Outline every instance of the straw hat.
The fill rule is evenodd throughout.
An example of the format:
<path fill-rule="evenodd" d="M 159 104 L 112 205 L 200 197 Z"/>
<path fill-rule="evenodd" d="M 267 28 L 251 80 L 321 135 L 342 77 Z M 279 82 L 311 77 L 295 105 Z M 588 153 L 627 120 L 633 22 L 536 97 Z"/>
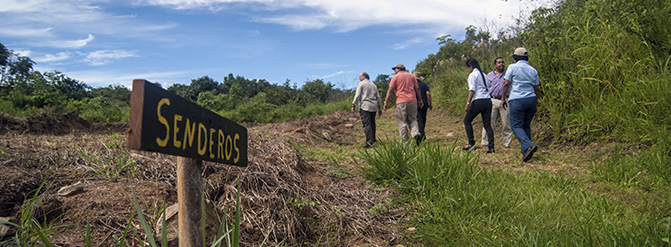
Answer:
<path fill-rule="evenodd" d="M 414 71 L 413 74 L 417 80 L 423 81 L 424 79 L 424 78 L 419 71 Z"/>

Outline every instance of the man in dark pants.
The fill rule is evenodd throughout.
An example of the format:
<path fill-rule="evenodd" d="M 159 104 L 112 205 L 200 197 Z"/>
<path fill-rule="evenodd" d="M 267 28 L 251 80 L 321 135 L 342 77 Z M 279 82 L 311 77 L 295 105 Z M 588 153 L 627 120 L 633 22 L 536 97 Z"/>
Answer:
<path fill-rule="evenodd" d="M 373 147 L 373 145 L 376 141 L 375 131 L 376 132 L 375 116 L 376 112 L 381 116 L 382 114 L 381 105 L 381 99 L 376 85 L 368 79 L 370 79 L 368 72 L 362 72 L 359 76 L 359 82 L 352 105 L 351 111 L 355 112 L 355 106 L 359 105 L 359 111 L 361 118 L 366 139 L 366 143 L 363 147 L 368 148 Z"/>
<path fill-rule="evenodd" d="M 420 107 L 418 106 L 417 118 L 420 135 L 417 140 L 418 143 L 426 139 L 425 128 L 428 109 L 432 109 L 432 104 L 430 92 L 428 85 L 424 81 L 423 83 L 424 78 L 419 71 L 414 71 L 413 74 L 417 80 L 420 92 L 421 100 L 427 103 Z M 417 100 L 419 101 L 419 97 Z"/>

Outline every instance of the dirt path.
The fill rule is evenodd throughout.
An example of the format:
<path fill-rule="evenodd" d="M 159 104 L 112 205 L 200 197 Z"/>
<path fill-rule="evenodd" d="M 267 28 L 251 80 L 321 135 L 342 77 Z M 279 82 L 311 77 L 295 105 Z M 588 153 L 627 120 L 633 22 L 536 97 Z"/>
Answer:
<path fill-rule="evenodd" d="M 498 167 L 515 171 L 526 171 L 540 169 L 553 172 L 574 173 L 579 170 L 580 166 L 576 167 L 576 163 L 581 163 L 589 161 L 583 152 L 575 152 L 574 148 L 569 146 L 556 146 L 546 142 L 536 142 L 540 149 L 529 162 L 523 162 L 519 143 L 514 136 L 510 148 L 503 147 L 500 120 L 494 129 L 495 137 L 495 146 L 496 152 L 492 154 L 486 154 L 486 147 L 479 146 L 474 152 L 480 154 L 480 165 L 491 168 Z M 448 113 L 446 109 L 438 108 L 429 111 L 426 128 L 427 142 L 450 145 L 456 142 L 458 148 L 467 144 L 467 138 L 463 123 L 463 115 L 456 115 Z M 383 138 L 398 138 L 398 129 L 395 122 L 393 108 L 384 113 L 378 124 L 378 134 Z M 481 137 L 482 122 L 479 116 L 472 122 L 477 146 Z M 357 127 L 357 142 L 362 144 L 365 139 L 359 127 Z M 535 120 L 532 124 L 533 133 L 538 132 L 542 124 Z"/>

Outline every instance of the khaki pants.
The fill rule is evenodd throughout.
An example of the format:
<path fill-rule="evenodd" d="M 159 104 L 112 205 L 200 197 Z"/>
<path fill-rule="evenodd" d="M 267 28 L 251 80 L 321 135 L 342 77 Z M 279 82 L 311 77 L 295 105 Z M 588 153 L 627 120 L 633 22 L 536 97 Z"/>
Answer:
<path fill-rule="evenodd" d="M 399 130 L 400 137 L 405 141 L 409 140 L 408 139 L 408 128 L 410 129 L 410 133 L 414 139 L 420 135 L 419 129 L 417 121 L 417 102 L 408 102 L 406 103 L 402 103 L 396 104 L 395 108 L 396 118 Z"/>
<path fill-rule="evenodd" d="M 501 105 L 502 101 L 498 99 L 492 98 L 492 108 L 490 120 L 491 125 L 493 130 L 497 119 L 497 116 L 500 115 L 502 124 L 503 144 L 506 147 L 510 147 L 512 139 L 513 132 L 510 125 L 510 119 L 509 108 L 504 109 Z M 482 135 L 481 146 L 488 146 L 489 143 L 487 137 L 484 127 L 482 131 Z"/>

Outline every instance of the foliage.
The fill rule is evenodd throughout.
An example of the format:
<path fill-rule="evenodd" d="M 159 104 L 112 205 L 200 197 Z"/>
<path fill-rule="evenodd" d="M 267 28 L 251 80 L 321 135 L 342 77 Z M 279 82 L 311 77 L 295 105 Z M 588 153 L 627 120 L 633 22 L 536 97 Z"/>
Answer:
<path fill-rule="evenodd" d="M 669 97 L 671 90 L 666 82 L 671 78 L 668 68 L 671 57 L 671 28 L 661 24 L 671 22 L 671 4 L 667 1 L 647 0 L 640 2 L 591 0 L 593 1 L 566 1 L 556 9 L 539 9 L 531 17 L 532 22 L 525 29 L 521 36 L 530 49 L 537 52 L 536 68 L 541 72 L 545 71 L 543 90 L 545 96 L 541 102 L 545 109 L 542 113 L 549 118 L 552 132 L 557 138 L 587 142 L 602 139 L 622 141 L 640 140 L 651 144 L 657 136 L 652 135 L 663 126 L 671 125 L 671 120 L 667 116 L 671 113 Z"/>
<path fill-rule="evenodd" d="M 376 183 L 392 186 L 400 192 L 403 199 L 418 209 L 409 222 L 418 228 L 416 238 L 419 245 L 436 246 L 617 246 L 621 245 L 642 246 L 663 246 L 668 235 L 669 218 L 666 210 L 657 208 L 650 211 L 633 209 L 629 206 L 619 203 L 611 195 L 604 196 L 590 189 L 591 183 L 581 183 L 578 179 L 567 178 L 561 174 L 552 174 L 544 171 L 517 173 L 496 169 L 489 170 L 478 167 L 478 157 L 469 152 L 462 152 L 455 144 L 443 146 L 439 143 L 430 143 L 419 146 L 395 141 L 379 143 L 377 149 L 361 151 L 360 158 L 369 166 L 361 166 L 364 175 Z M 659 195 L 668 195 L 671 190 L 667 189 Z M 655 204 L 645 199 L 645 204 Z M 600 179 L 599 183 L 609 183 Z"/>
<path fill-rule="evenodd" d="M 495 57 L 503 57 L 508 66 L 511 62 L 510 54 L 516 46 L 525 46 L 530 52 L 530 64 L 538 70 L 541 82 L 538 118 L 549 124 L 546 132 L 540 134 L 558 141 L 575 141 L 585 143 L 596 141 L 641 141 L 647 144 L 656 143 L 656 134 L 662 127 L 671 125 L 670 89 L 667 82 L 671 79 L 671 28 L 663 23 L 671 22 L 671 2 L 659 0 L 645 0 L 641 2 L 594 0 L 565 0 L 557 3 L 556 7 L 535 9 L 527 20 L 519 20 L 518 27 L 509 27 L 519 33 L 499 32 L 496 38 L 492 38 L 486 31 L 477 31 L 474 26 L 467 27 L 465 40 L 457 41 L 448 35 L 436 38 L 441 46 L 437 54 L 431 54 L 417 65 L 417 70 L 423 73 L 433 90 L 445 98 L 435 97 L 438 105 L 446 106 L 454 113 L 460 113 L 466 96 L 464 59 L 473 57 L 479 60 L 485 71 L 491 69 Z"/>
<path fill-rule="evenodd" d="M 274 85 L 265 80 L 255 79 L 251 80 L 228 73 L 222 84 L 207 76 L 191 80 L 190 85 L 178 84 L 171 85 L 167 90 L 213 111 L 240 122 L 253 122 L 264 123 L 289 120 L 323 114 L 337 110 L 346 110 L 344 99 L 352 96 L 350 91 L 336 89 L 332 83 L 317 79 L 307 82 L 299 89 L 288 80 L 282 85 Z M 21 57 L 8 50 L 0 43 L 0 52 L 2 79 L 0 83 L 0 111 L 15 116 L 29 116 L 46 111 L 58 114 L 74 112 L 90 122 L 127 122 L 129 117 L 131 91 L 125 87 L 117 85 L 99 88 L 92 88 L 85 84 L 56 71 L 43 73 L 32 70 L 32 61 L 26 57 Z"/>

